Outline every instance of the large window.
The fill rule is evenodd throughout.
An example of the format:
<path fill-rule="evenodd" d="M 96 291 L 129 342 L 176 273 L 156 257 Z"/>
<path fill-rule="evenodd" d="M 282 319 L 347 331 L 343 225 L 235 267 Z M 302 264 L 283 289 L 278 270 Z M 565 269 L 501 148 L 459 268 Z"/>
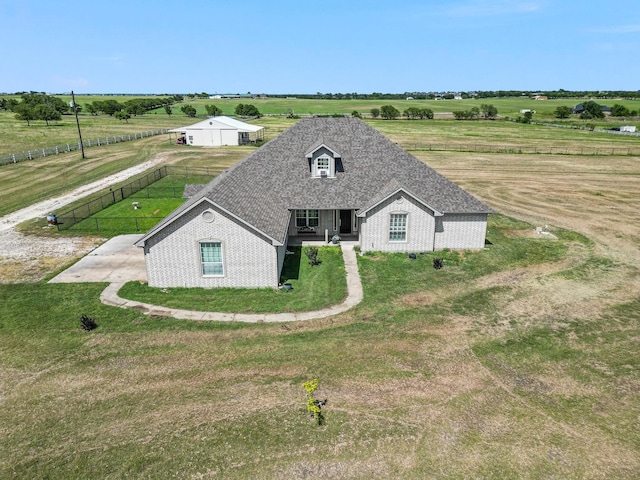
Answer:
<path fill-rule="evenodd" d="M 389 242 L 405 242 L 407 238 L 407 214 L 396 214 L 390 214 L 390 219 Z"/>
<path fill-rule="evenodd" d="M 224 275 L 222 252 L 221 242 L 201 242 L 200 247 L 202 270 L 202 276 L 220 276 Z"/>
<path fill-rule="evenodd" d="M 296 210 L 296 227 L 318 227 L 319 223 L 319 210 Z"/>

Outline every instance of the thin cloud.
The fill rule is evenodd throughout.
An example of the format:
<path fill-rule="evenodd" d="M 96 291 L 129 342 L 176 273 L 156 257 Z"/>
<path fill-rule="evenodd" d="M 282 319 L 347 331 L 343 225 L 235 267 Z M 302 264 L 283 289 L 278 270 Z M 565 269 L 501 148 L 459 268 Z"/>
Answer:
<path fill-rule="evenodd" d="M 456 5 L 443 11 L 447 15 L 459 17 L 486 16 L 493 16 L 519 14 L 526 14 L 538 11 L 541 7 L 539 2 L 529 1 L 507 0 L 473 0 L 469 2 Z"/>
<path fill-rule="evenodd" d="M 616 34 L 623 34 L 636 33 L 640 32 L 640 24 L 636 25 L 622 25 L 616 26 L 595 28 L 587 29 L 587 31 L 593 33 Z"/>

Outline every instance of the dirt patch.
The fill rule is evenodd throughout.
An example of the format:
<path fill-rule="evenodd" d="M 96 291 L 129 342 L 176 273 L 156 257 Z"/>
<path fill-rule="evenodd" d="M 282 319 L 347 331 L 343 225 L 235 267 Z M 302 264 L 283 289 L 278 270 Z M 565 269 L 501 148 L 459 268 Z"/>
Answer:
<path fill-rule="evenodd" d="M 64 206 L 88 195 L 102 190 L 110 186 L 167 161 L 167 155 L 161 154 L 148 161 L 136 166 L 74 190 L 66 195 L 46 200 L 4 216 L 0 218 L 0 269 L 0 283 L 32 282 L 41 280 L 44 276 L 59 269 L 90 252 L 106 240 L 98 237 L 75 237 L 63 236 L 51 237 L 19 234 L 14 227 L 18 224 L 33 218 L 46 216 L 49 212 L 57 210 Z"/>
<path fill-rule="evenodd" d="M 78 258 L 85 255 L 102 243 L 104 239 L 97 237 L 73 237 L 63 236 L 55 238 L 20 234 L 13 229 L 0 232 L 0 283 L 34 282 L 41 280 L 44 276 L 69 264 Z"/>

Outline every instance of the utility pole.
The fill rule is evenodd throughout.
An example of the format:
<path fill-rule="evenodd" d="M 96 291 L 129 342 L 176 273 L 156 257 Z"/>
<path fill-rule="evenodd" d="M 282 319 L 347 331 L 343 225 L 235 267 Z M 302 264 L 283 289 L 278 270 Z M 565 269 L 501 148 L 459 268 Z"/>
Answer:
<path fill-rule="evenodd" d="M 80 145 L 82 154 L 82 159 L 85 159 L 84 145 L 83 143 L 80 126 L 78 116 L 78 112 L 77 105 L 75 101 L 74 91 L 71 91 L 72 99 L 72 104 L 74 112 L 78 130 L 79 140 Z"/>

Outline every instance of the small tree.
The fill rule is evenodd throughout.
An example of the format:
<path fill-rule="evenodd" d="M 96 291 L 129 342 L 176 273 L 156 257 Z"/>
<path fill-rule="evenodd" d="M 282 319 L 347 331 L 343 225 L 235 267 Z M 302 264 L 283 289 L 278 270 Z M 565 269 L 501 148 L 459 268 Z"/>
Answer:
<path fill-rule="evenodd" d="M 604 114 L 601 106 L 597 103 L 593 101 L 588 101 L 583 103 L 583 110 L 580 115 L 580 119 L 591 119 L 604 118 Z"/>
<path fill-rule="evenodd" d="M 222 110 L 216 106 L 214 105 L 205 105 L 205 108 L 207 112 L 208 116 L 219 116 L 223 114 Z"/>
<path fill-rule="evenodd" d="M 630 116 L 630 112 L 625 106 L 618 104 L 614 104 L 611 108 L 611 115 L 617 117 L 625 117 Z"/>
<path fill-rule="evenodd" d="M 167 115 L 171 116 L 172 114 L 172 109 L 171 105 L 167 104 L 164 107 L 164 109 Z"/>
<path fill-rule="evenodd" d="M 380 115 L 380 110 L 378 108 L 374 108 L 370 111 L 373 118 L 378 118 Z"/>
<path fill-rule="evenodd" d="M 380 112 L 383 119 L 390 120 L 395 119 L 400 116 L 400 112 L 398 109 L 391 105 L 384 105 L 386 106 L 382 106 Z"/>
<path fill-rule="evenodd" d="M 433 119 L 434 117 L 434 113 L 432 109 L 428 108 L 423 108 L 419 110 L 419 117 L 422 119 Z"/>
<path fill-rule="evenodd" d="M 572 109 L 570 107 L 566 106 L 558 106 L 555 110 L 555 117 L 559 119 L 563 119 L 568 118 L 570 117 L 572 113 Z"/>
<path fill-rule="evenodd" d="M 49 126 L 49 121 L 61 120 L 62 116 L 61 116 L 60 112 L 53 107 L 49 105 L 45 104 L 40 104 L 35 107 L 35 114 L 37 118 L 41 120 L 45 120 L 47 126 Z"/>
<path fill-rule="evenodd" d="M 307 393 L 307 410 L 310 416 L 320 427 L 324 422 L 324 417 L 322 413 L 322 407 L 326 405 L 327 400 L 319 400 L 315 399 L 314 394 L 318 387 L 318 380 L 317 378 L 310 381 L 303 383 L 303 387 Z"/>
<path fill-rule="evenodd" d="M 122 110 L 124 111 L 119 111 L 114 114 L 115 118 L 119 120 L 124 120 L 126 124 L 127 122 L 128 124 L 128 119 L 132 118 L 131 117 L 131 114 L 126 111 Z"/>
<path fill-rule="evenodd" d="M 417 119 L 420 118 L 420 109 L 416 107 L 411 107 L 409 108 L 408 108 L 403 111 L 403 115 L 409 120 Z"/>
<path fill-rule="evenodd" d="M 15 119 L 26 121 L 28 126 L 30 126 L 30 121 L 37 119 L 35 108 L 23 102 L 14 107 L 13 112 L 15 112 Z"/>
<path fill-rule="evenodd" d="M 254 105 L 248 104 L 238 104 L 235 109 L 235 114 L 241 116 L 254 117 L 259 118 L 262 116 L 258 109 Z"/>
<path fill-rule="evenodd" d="M 498 111 L 496 107 L 494 105 L 490 104 L 482 104 L 480 108 L 481 111 L 484 118 L 492 120 L 496 118 Z"/>
<path fill-rule="evenodd" d="M 195 107 L 192 106 L 188 104 L 181 106 L 181 111 L 188 117 L 192 118 L 196 116 L 197 111 L 196 111 Z"/>

